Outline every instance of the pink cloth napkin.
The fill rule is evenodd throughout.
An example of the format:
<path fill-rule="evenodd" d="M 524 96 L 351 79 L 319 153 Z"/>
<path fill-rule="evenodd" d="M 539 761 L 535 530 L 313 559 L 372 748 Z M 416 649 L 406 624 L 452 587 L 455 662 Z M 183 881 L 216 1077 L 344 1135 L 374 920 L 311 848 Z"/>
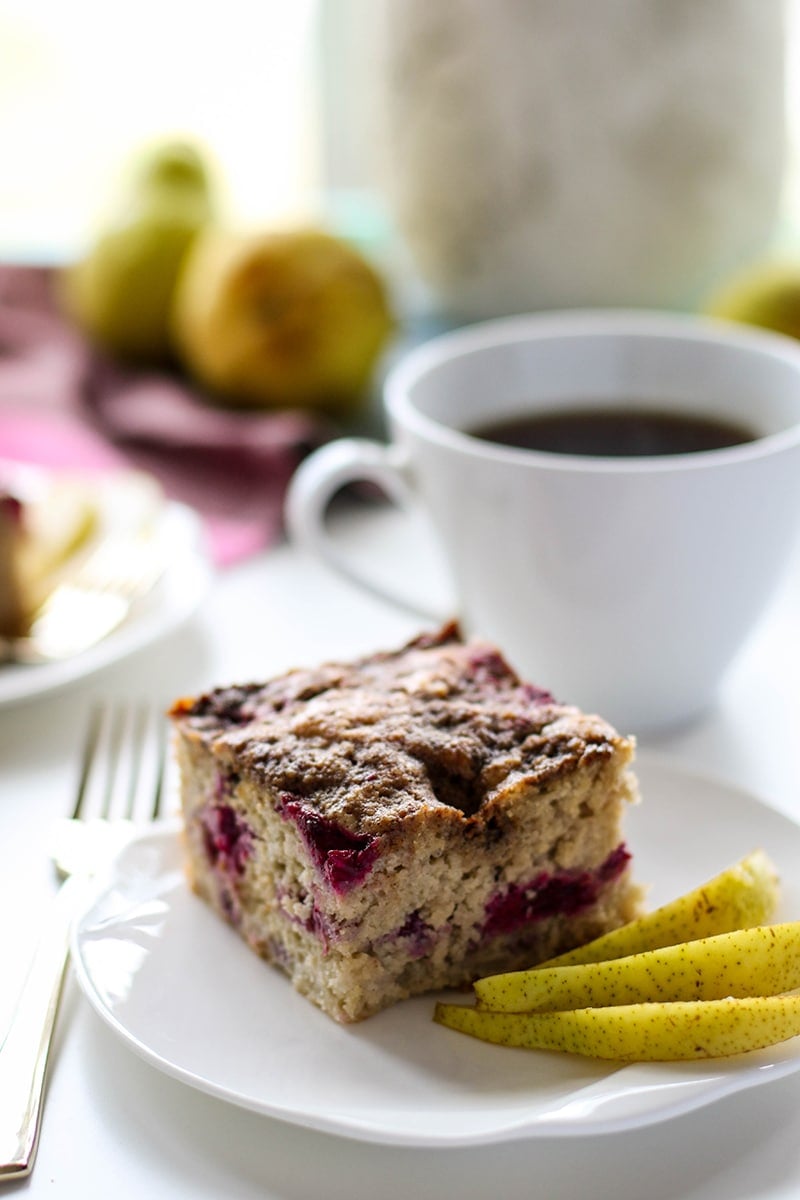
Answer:
<path fill-rule="evenodd" d="M 41 268 L 0 265 L 0 457 L 56 467 L 95 469 L 132 467 L 150 472 L 159 480 L 167 496 L 191 505 L 203 517 L 212 554 L 218 565 L 230 564 L 273 544 L 282 535 L 282 509 L 286 486 L 296 466 L 309 451 L 335 434 L 328 424 L 302 412 L 246 413 L 212 408 L 200 392 L 176 374 L 133 369 L 114 363 L 91 346 L 59 313 L 53 290 L 54 272 Z"/>

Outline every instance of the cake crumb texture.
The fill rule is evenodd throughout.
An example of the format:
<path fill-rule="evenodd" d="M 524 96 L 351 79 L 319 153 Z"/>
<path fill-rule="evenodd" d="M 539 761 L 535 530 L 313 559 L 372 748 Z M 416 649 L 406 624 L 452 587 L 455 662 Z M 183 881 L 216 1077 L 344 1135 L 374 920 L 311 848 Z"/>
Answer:
<path fill-rule="evenodd" d="M 640 903 L 622 827 L 625 804 L 637 798 L 632 739 L 621 736 L 605 720 L 557 702 L 549 692 L 521 680 L 495 645 L 464 638 L 452 623 L 393 651 L 286 673 L 265 683 L 226 687 L 174 703 L 171 711 L 181 772 L 187 867 L 191 886 L 257 953 L 285 972 L 297 990 L 338 1021 L 355 1022 L 413 994 L 468 984 L 482 974 L 530 966 L 613 928 L 636 915 Z"/>

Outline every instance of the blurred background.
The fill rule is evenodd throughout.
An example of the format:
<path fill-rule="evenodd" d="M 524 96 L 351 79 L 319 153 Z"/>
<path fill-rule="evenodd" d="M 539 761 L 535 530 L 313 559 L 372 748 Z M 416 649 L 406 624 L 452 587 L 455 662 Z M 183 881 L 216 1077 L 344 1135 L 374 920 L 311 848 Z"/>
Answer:
<path fill-rule="evenodd" d="M 358 137 L 350 127 L 349 97 L 356 98 L 358 83 L 345 75 L 336 83 L 345 85 L 335 115 L 327 111 L 330 95 L 327 61 L 349 58 L 358 29 L 348 10 L 369 12 L 370 4 L 341 4 L 343 23 L 329 22 L 324 1 L 234 0 L 198 5 L 188 0 L 145 0 L 133 7 L 108 6 L 97 0 L 76 0 L 67 7 L 56 0 L 0 0 L 0 255 L 25 261 L 63 259 L 80 251 L 132 153 L 154 140 L 174 136 L 196 139 L 213 155 L 224 178 L 227 204 L 234 219 L 255 223 L 308 217 L 329 185 L 360 188 L 364 182 L 364 163 L 354 161 Z"/>
<path fill-rule="evenodd" d="M 387 9 L 407 9 L 405 25 L 424 25 L 414 0 L 393 5 L 385 0 L 213 0 L 202 6 L 187 0 L 142 0 L 135 6 L 104 5 L 98 0 L 0 0 L 0 257 L 7 261 L 59 261 L 81 253 L 131 154 L 156 139 L 180 134 L 198 141 L 217 163 L 231 220 L 256 225 L 321 217 L 335 224 L 401 272 L 411 269 L 403 247 L 392 243 L 394 212 L 386 196 L 386 129 L 379 110 L 387 90 L 385 28 Z M 791 237 L 800 221 L 800 2 L 788 0 L 785 7 L 786 162 L 775 237 Z M 726 37 L 761 75 L 762 92 L 775 85 L 775 68 L 761 39 L 746 38 L 737 26 L 753 20 L 739 11 L 759 9 L 765 30 L 783 18 L 783 0 L 742 5 L 736 0 L 704 0 L 691 6 L 676 0 L 662 8 L 707 10 L 717 23 L 717 53 L 724 54 Z M 417 121 L 434 34 L 445 57 L 446 37 L 475 5 L 441 2 L 439 30 L 419 29 L 418 75 L 406 69 L 405 119 Z M 686 28 L 709 65 L 713 67 L 715 38 L 702 39 L 698 19 Z M 526 5 L 493 4 L 498 29 Z M 521 114 L 525 136 L 535 145 L 538 133 L 535 114 Z M 552 5 L 533 3 L 547 40 Z M 551 91 L 550 102 L 556 106 L 575 89 L 575 80 L 562 79 L 561 95 Z M 517 36 L 506 30 L 506 47 L 531 33 L 529 21 Z M 529 74 L 542 69 L 543 50 L 532 56 Z M 647 71 L 664 70 L 655 58 Z M 755 124 L 764 118 L 750 108 Z M 611 21 L 607 39 L 617 36 Z"/>
<path fill-rule="evenodd" d="M 60 466 L 89 466 L 109 449 L 160 479 L 167 494 L 199 507 L 224 534 L 216 559 L 231 562 L 279 536 L 284 485 L 308 449 L 342 432 L 381 432 L 380 385 L 387 366 L 410 344 L 443 328 L 509 313 L 576 306 L 629 306 L 709 312 L 800 336 L 800 0 L 303 0 L 143 0 L 125 7 L 92 0 L 0 0 L 0 456 Z"/>

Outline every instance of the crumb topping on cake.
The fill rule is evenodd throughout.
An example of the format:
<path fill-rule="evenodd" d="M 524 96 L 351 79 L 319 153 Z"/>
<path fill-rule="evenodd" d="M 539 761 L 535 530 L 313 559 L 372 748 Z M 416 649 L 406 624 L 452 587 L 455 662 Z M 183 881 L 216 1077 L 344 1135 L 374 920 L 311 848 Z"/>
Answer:
<path fill-rule="evenodd" d="M 485 823 L 491 820 L 496 800 L 508 806 L 515 790 L 548 783 L 557 776 L 620 751 L 627 743 L 603 720 L 558 703 L 549 692 L 523 683 L 494 646 L 478 641 L 464 641 L 456 624 L 449 624 L 439 631 L 416 638 L 398 651 L 376 654 L 348 664 L 331 663 L 312 669 L 291 671 L 266 683 L 216 689 L 193 700 L 178 701 L 171 714 L 185 732 L 213 746 L 216 754 L 280 795 L 286 812 L 310 827 L 322 821 L 335 821 L 339 836 L 372 834 L 421 808 L 441 807 L 460 820 Z M 338 847 L 342 872 L 369 852 L 369 838 L 362 844 Z"/>

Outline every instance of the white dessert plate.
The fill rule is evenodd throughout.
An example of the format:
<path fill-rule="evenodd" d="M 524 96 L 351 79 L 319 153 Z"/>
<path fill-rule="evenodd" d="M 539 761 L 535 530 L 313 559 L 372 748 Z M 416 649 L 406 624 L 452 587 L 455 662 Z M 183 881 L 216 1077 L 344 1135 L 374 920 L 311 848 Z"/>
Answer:
<path fill-rule="evenodd" d="M 433 997 L 410 1000 L 355 1026 L 339 1026 L 294 992 L 279 971 L 263 963 L 185 886 L 176 829 L 173 825 L 141 836 L 124 850 L 111 875 L 74 928 L 73 953 L 81 988 L 103 1020 L 149 1063 L 191 1086 L 235 1104 L 307 1128 L 383 1144 L 448 1147 L 529 1138 L 612 1133 L 673 1118 L 736 1092 L 800 1070 L 800 1037 L 765 1050 L 729 1058 L 690 1063 L 621 1065 L 550 1053 L 494 1047 L 432 1024 Z M 752 796 L 722 783 L 684 773 L 644 755 L 638 767 L 645 801 L 630 812 L 628 830 L 639 880 L 652 882 L 649 904 L 655 906 L 704 881 L 759 845 L 776 861 L 784 880 L 783 917 L 800 914 L 800 827 Z"/>
<path fill-rule="evenodd" d="M 149 593 L 139 600 L 121 625 L 102 640 L 73 657 L 44 663 L 0 665 L 0 709 L 45 696 L 80 682 L 153 643 L 182 625 L 198 608 L 209 587 L 212 575 L 211 565 L 204 547 L 199 518 L 188 508 L 178 503 L 166 502 L 157 518 L 154 533 L 165 556 L 166 570 Z"/>

